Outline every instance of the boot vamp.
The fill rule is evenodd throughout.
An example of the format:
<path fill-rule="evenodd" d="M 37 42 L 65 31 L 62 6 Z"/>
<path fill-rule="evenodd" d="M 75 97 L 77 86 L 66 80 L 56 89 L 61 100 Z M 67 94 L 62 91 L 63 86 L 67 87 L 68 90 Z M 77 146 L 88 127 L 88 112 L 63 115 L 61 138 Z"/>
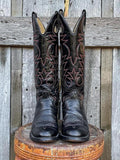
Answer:
<path fill-rule="evenodd" d="M 34 120 L 32 124 L 32 134 L 35 136 L 52 136 L 57 135 L 58 131 L 57 120 L 57 106 L 55 106 L 55 102 L 54 102 L 53 98 L 49 97 L 48 98 L 44 98 L 40 99 L 37 103 L 35 114 Z"/>
<path fill-rule="evenodd" d="M 80 100 L 77 98 L 66 98 L 68 99 L 64 101 L 63 110 L 63 133 L 64 135 L 73 136 L 84 136 L 88 134 L 89 133 L 88 122 L 87 122 L 83 107 L 83 105 L 81 108 L 80 104 Z"/>

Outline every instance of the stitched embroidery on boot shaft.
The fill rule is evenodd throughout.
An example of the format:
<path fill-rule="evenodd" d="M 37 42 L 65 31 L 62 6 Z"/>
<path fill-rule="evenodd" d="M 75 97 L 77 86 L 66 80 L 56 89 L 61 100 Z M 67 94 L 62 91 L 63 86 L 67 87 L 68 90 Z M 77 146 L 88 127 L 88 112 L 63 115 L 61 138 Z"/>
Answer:
<path fill-rule="evenodd" d="M 34 56 L 35 64 L 36 68 L 35 73 L 36 78 L 35 78 L 37 82 L 36 83 L 36 87 L 38 87 L 45 83 L 46 84 L 50 86 L 55 85 L 56 85 L 56 75 L 57 69 L 56 71 L 57 63 L 57 44 L 53 43 L 56 42 L 57 36 L 57 35 L 48 34 L 47 37 L 47 43 L 49 43 L 47 49 L 46 53 L 43 53 L 45 54 L 45 58 L 44 59 L 42 55 L 41 57 L 42 52 L 38 46 L 38 43 L 41 43 L 39 39 L 37 41 L 35 38 L 34 43 L 35 48 L 37 51 L 35 57 Z M 55 52 L 55 55 L 51 54 L 51 52 L 52 46 Z M 37 67 L 41 65 L 42 65 L 41 67 Z M 41 69 L 42 68 L 44 69 Z"/>
<path fill-rule="evenodd" d="M 84 47 L 83 42 L 84 44 L 84 33 L 79 33 L 78 35 L 76 48 L 74 54 L 75 54 L 74 57 L 75 57 L 73 60 L 70 52 L 70 49 L 67 44 L 69 43 L 67 39 L 67 35 L 66 34 L 62 35 L 61 36 L 61 40 L 62 44 L 65 48 L 66 53 L 62 56 L 63 61 L 62 65 L 63 63 L 63 70 L 64 72 L 63 77 L 65 81 L 67 86 L 71 87 L 73 82 L 75 82 L 76 85 L 80 87 L 81 86 L 83 85 L 84 79 L 84 55 L 85 57 Z M 70 62 L 70 66 L 72 66 L 72 67 L 71 71 L 70 69 L 68 70 L 67 64 L 68 66 Z"/>

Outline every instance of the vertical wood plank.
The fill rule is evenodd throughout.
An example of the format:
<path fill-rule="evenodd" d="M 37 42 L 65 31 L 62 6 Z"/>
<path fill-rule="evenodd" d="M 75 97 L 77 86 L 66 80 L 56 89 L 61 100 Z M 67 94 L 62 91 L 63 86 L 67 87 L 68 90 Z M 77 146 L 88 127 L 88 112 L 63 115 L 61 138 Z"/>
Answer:
<path fill-rule="evenodd" d="M 14 148 L 14 134 L 17 128 L 21 126 L 21 112 L 22 106 L 21 102 L 22 90 L 22 49 L 20 48 L 11 48 L 11 135 L 10 144 L 11 142 L 10 151 L 10 160 L 14 160 L 15 159 Z M 18 17 L 22 16 L 22 1 L 16 0 L 12 0 L 11 3 L 11 10 L 12 16 L 16 17 L 20 16 Z"/>
<path fill-rule="evenodd" d="M 33 50 L 31 49 L 26 49 L 28 48 L 24 49 L 23 50 L 23 68 L 22 85 L 22 102 L 23 108 L 22 113 L 23 111 L 22 116 L 22 124 L 26 124 L 30 122 L 32 122 L 34 115 L 35 108 L 36 104 L 36 94 L 34 82 L 34 63 Z"/>
<path fill-rule="evenodd" d="M 114 0 L 102 0 L 102 17 L 113 17 L 114 7 Z"/>
<path fill-rule="evenodd" d="M 17 17 L 21 17 L 22 15 L 22 1 L 16 0 L 12 0 L 11 3 L 11 10 L 12 16 Z"/>
<path fill-rule="evenodd" d="M 9 160 L 10 152 L 9 153 L 10 143 L 10 48 L 8 47 L 5 48 L 1 47 L 0 50 L 0 145 L 0 160 Z M 10 16 L 11 12 L 11 1 L 9 0 L 1 0 L 0 3 L 0 16 Z"/>
<path fill-rule="evenodd" d="M 102 156 L 101 160 L 111 160 L 111 113 L 112 95 L 112 56 L 113 52 L 112 49 L 102 49 L 101 56 L 101 128 L 104 129 L 104 137 L 105 141 L 104 152 Z M 102 17 L 113 17 L 113 0 L 102 0 Z"/>
<path fill-rule="evenodd" d="M 0 145 L 0 160 L 9 160 L 9 156 L 10 138 L 10 48 L 0 48 Z"/>
<path fill-rule="evenodd" d="M 114 49 L 113 52 L 113 78 L 112 95 L 112 160 L 119 160 L 120 158 L 120 49 Z M 114 17 L 120 17 L 120 0 L 114 0 Z"/>
<path fill-rule="evenodd" d="M 71 17 L 76 17 L 80 16 L 83 9 L 87 9 L 86 10 L 87 17 L 101 17 L 101 0 L 95 0 L 97 1 L 93 0 L 88 0 L 80 1 L 74 0 L 70 0 L 69 15 Z"/>
<path fill-rule="evenodd" d="M 98 127 L 100 127 L 100 49 L 86 49 L 85 56 L 85 83 L 84 104 L 86 111 L 88 122 Z M 86 9 L 87 15 L 87 17 L 101 17 L 101 0 L 93 1 L 86 0 L 82 1 L 79 1 L 79 4 L 77 0 L 72 0 L 70 1 L 69 16 L 72 17 L 78 17 L 80 16 L 83 9 Z M 90 26 L 85 26 L 88 27 Z"/>
<path fill-rule="evenodd" d="M 22 85 L 23 83 L 22 90 L 22 101 L 23 109 L 22 120 L 22 124 L 25 124 L 29 122 L 32 122 L 34 115 L 34 113 L 36 105 L 36 95 L 34 81 L 34 65 L 33 50 L 31 49 L 26 49 L 28 48 L 24 49 L 23 50 L 23 70 Z M 24 0 L 23 5 L 23 16 L 31 16 L 33 10 L 34 11 L 39 15 L 37 16 L 43 16 L 48 17 L 52 16 L 53 13 L 57 10 L 62 9 L 60 8 L 64 9 L 64 1 L 58 0 L 51 0 L 53 1 L 45 0 L 47 1 L 41 0 Z"/>
<path fill-rule="evenodd" d="M 104 151 L 103 155 L 101 159 L 104 160 L 104 159 L 109 160 L 111 160 L 111 112 L 112 96 L 112 49 L 102 49 L 101 62 L 101 127 L 104 131 L 104 135 L 105 142 Z"/>
<path fill-rule="evenodd" d="M 120 50 L 116 49 L 114 49 L 113 54 L 113 86 L 112 90 L 113 88 L 112 95 L 112 160 L 119 160 L 120 158 Z"/>
<path fill-rule="evenodd" d="M 10 154 L 11 160 L 15 159 L 14 158 L 14 134 L 17 129 L 21 126 L 21 86 L 22 88 L 21 79 L 22 74 L 21 69 L 21 59 L 22 61 L 21 53 L 21 49 L 11 48 L 11 141 Z"/>
<path fill-rule="evenodd" d="M 84 104 L 86 109 L 87 117 L 89 123 L 98 127 L 100 127 L 100 49 L 88 49 L 86 50 L 85 65 L 85 91 L 84 96 L 85 94 L 84 100 Z"/>
<path fill-rule="evenodd" d="M 10 16 L 11 14 L 11 0 L 1 0 L 0 3 L 0 16 Z"/>
<path fill-rule="evenodd" d="M 51 17 L 57 9 L 59 12 L 59 9 L 64 9 L 64 0 L 24 0 L 23 7 L 23 16 L 31 16 L 33 10 L 34 11 L 36 12 L 38 16 Z"/>

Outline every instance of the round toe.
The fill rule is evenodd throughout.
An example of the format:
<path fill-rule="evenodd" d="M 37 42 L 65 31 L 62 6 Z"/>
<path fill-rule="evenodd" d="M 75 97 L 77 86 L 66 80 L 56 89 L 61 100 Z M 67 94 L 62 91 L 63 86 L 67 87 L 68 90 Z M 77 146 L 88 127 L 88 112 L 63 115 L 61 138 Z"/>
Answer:
<path fill-rule="evenodd" d="M 40 128 L 36 128 L 32 129 L 32 134 L 36 137 L 51 137 L 57 135 L 57 131 L 54 129 L 47 127 L 38 127 Z"/>
<path fill-rule="evenodd" d="M 63 132 L 64 135 L 72 137 L 85 137 L 87 134 L 88 136 L 89 130 L 86 130 L 86 129 L 82 127 L 76 128 L 78 127 L 73 127 L 69 128 L 68 129 L 66 128 Z"/>

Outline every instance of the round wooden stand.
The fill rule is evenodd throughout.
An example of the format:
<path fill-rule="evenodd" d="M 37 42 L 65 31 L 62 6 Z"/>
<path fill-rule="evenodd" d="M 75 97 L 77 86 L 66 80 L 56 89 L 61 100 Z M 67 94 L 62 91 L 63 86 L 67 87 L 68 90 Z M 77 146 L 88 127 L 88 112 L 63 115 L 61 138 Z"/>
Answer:
<path fill-rule="evenodd" d="M 96 160 L 102 155 L 104 144 L 104 137 L 102 131 L 101 131 L 93 126 L 89 125 L 90 131 L 90 140 L 86 142 L 82 143 L 71 143 L 60 141 L 60 140 L 56 142 L 52 143 L 34 143 L 31 139 L 30 141 L 29 135 L 31 128 L 31 124 L 29 124 L 27 125 L 22 127 L 17 131 L 16 132 L 14 142 L 14 148 L 16 156 L 15 160 L 64 160 Z"/>

